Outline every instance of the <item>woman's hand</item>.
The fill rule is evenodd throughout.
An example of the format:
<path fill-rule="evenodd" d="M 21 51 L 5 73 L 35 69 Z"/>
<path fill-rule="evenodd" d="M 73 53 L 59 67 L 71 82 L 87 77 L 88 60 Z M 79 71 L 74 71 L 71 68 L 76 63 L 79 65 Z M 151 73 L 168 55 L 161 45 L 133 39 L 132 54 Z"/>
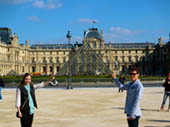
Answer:
<path fill-rule="evenodd" d="M 112 76 L 113 79 L 116 79 L 116 73 L 113 73 Z"/>
<path fill-rule="evenodd" d="M 21 119 L 22 117 L 22 113 L 19 111 L 18 113 L 20 114 L 18 114 Z"/>
<path fill-rule="evenodd" d="M 51 78 L 49 81 L 44 82 L 44 84 L 45 86 L 49 84 L 51 81 L 55 79 L 55 77 L 54 73 L 52 73 Z"/>

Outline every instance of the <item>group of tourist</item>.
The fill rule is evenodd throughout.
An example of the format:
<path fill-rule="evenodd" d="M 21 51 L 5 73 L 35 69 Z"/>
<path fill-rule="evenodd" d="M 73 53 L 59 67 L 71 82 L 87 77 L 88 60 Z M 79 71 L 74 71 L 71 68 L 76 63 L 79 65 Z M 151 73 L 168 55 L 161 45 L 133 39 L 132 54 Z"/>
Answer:
<path fill-rule="evenodd" d="M 55 75 L 52 75 L 50 80 L 48 81 L 33 85 L 31 81 L 31 75 L 28 73 L 26 73 L 23 78 L 23 79 L 16 89 L 16 101 L 17 117 L 20 118 L 21 127 L 32 127 L 33 118 L 34 114 L 34 108 L 37 108 L 36 98 L 35 93 L 35 89 L 44 87 L 45 86 L 55 79 L 54 76 Z M 142 97 L 143 89 L 143 85 L 139 79 L 139 72 L 137 68 L 136 67 L 132 67 L 129 72 L 131 81 L 127 84 L 123 84 L 125 79 L 122 80 L 118 79 L 117 80 L 116 73 L 113 73 L 112 76 L 113 80 L 118 86 L 120 90 L 127 90 L 126 95 L 125 112 L 127 116 L 127 120 L 128 124 L 129 127 L 138 127 L 139 123 L 139 120 L 142 114 L 141 111 L 140 106 L 140 102 Z M 160 110 L 160 111 L 164 110 L 164 106 L 168 97 L 169 95 L 170 97 L 170 73 L 169 73 L 163 85 L 164 88 L 165 86 L 165 90 L 162 104 Z M 1 88 L 2 87 L 4 87 L 4 83 L 0 78 L 0 101 L 2 101 Z M 170 110 L 170 102 L 169 105 L 168 110 Z"/>

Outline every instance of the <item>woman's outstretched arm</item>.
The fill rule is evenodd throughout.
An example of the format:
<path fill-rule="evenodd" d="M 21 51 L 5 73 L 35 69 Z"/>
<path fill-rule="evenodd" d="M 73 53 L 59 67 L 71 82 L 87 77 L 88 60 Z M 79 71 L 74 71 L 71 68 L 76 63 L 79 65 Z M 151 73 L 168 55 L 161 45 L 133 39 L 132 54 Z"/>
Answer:
<path fill-rule="evenodd" d="M 34 87 L 35 89 L 42 88 L 50 83 L 51 81 L 55 79 L 54 73 L 53 75 L 52 73 L 51 79 L 47 81 L 40 83 L 34 85 Z"/>

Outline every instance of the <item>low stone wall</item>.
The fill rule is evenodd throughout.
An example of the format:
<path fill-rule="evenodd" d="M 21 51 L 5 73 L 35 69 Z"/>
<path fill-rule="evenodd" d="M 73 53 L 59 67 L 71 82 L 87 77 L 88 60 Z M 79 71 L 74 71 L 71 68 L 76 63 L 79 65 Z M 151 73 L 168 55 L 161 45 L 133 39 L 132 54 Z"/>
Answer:
<path fill-rule="evenodd" d="M 73 82 L 71 83 L 72 87 L 117 87 L 115 83 L 111 82 Z M 163 81 L 142 81 L 142 82 L 145 88 L 146 87 L 162 87 Z M 18 84 L 19 83 L 12 82 L 11 83 L 7 83 L 5 87 L 8 88 L 16 88 Z M 59 83 L 59 85 L 55 86 L 55 88 L 60 87 L 66 87 L 68 83 L 66 82 L 61 82 L 63 83 Z M 48 87 L 54 87 L 52 86 L 45 86 Z M 35 82 L 34 84 L 36 84 Z"/>

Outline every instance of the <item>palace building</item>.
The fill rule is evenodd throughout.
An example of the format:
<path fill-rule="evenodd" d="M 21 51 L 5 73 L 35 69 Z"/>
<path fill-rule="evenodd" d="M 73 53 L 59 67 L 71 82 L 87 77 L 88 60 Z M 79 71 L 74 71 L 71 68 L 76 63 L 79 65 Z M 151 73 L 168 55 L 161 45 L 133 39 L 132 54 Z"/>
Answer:
<path fill-rule="evenodd" d="M 170 41 L 163 43 L 161 38 L 158 39 L 158 44 L 148 42 L 138 43 L 113 43 L 111 42 L 105 43 L 103 36 L 103 32 L 101 29 L 99 32 L 97 28 L 90 28 L 87 32 L 84 29 L 84 37 L 82 43 L 68 44 L 38 44 L 30 45 L 28 40 L 25 41 L 25 44 L 20 44 L 18 41 L 18 37 L 16 33 L 12 34 L 11 29 L 9 28 L 0 28 L 0 75 L 21 74 L 28 72 L 30 73 L 49 74 L 53 71 L 56 75 L 68 61 L 70 57 L 69 53 L 74 50 L 74 52 L 78 51 L 84 45 L 88 44 L 95 54 L 98 54 L 94 57 L 99 57 L 104 64 L 103 65 L 107 66 L 110 70 L 119 73 L 123 73 L 127 74 L 129 68 L 133 65 L 137 65 L 140 69 L 140 73 L 146 75 L 160 75 L 168 73 L 170 70 Z"/>

